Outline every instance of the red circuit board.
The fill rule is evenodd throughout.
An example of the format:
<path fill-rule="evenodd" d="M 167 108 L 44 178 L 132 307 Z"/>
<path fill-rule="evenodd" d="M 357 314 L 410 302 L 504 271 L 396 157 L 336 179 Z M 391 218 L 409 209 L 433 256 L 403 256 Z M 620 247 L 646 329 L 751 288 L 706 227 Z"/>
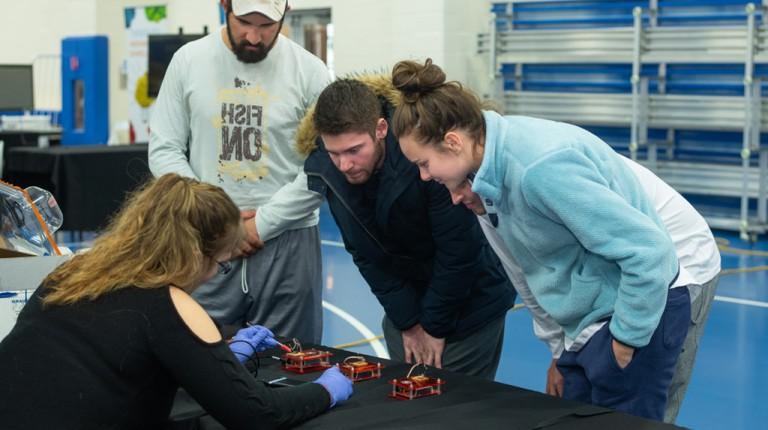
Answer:
<path fill-rule="evenodd" d="M 314 372 L 324 370 L 331 367 L 329 359 L 332 355 L 330 352 L 312 349 L 308 349 L 301 351 L 296 351 L 284 354 L 282 357 L 284 370 L 300 374 Z"/>
<path fill-rule="evenodd" d="M 388 396 L 392 398 L 403 400 L 411 400 L 424 397 L 442 394 L 442 386 L 446 382 L 440 378 L 433 378 L 423 375 L 418 375 L 405 378 L 395 379 L 388 382 L 392 385 L 392 391 Z"/>

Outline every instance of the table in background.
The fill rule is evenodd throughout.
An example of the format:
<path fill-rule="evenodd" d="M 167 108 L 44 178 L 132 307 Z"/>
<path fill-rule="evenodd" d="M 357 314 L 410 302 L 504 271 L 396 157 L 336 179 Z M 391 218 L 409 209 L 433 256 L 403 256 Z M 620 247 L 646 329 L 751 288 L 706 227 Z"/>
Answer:
<path fill-rule="evenodd" d="M 588 429 L 655 430 L 674 429 L 678 427 L 633 416 L 603 408 L 558 398 L 512 386 L 432 368 L 427 371 L 428 376 L 439 377 L 446 381 L 441 395 L 406 401 L 386 397 L 391 391 L 390 379 L 403 377 L 409 372 L 410 365 L 370 357 L 366 357 L 370 362 L 383 362 L 382 378 L 355 383 L 353 396 L 347 401 L 298 427 L 302 429 L 443 429 Z M 321 373 L 299 375 L 283 371 L 278 361 L 270 358 L 274 351 L 259 354 L 261 364 L 258 374 L 259 380 L 271 380 L 282 376 L 309 381 L 316 379 Z M 171 420 L 187 419 L 187 427 L 177 422 L 168 428 L 197 428 L 199 423 L 189 417 L 205 413 L 188 395 L 177 396 Z M 345 357 L 359 354 L 323 347 L 319 348 L 333 352 L 332 363 L 341 362 Z M 217 428 L 216 423 L 208 417 L 200 421 L 205 423 L 204 428 Z"/>
<path fill-rule="evenodd" d="M 16 129 L 0 128 L 0 142 L 2 142 L 2 153 L 0 157 L 0 177 L 2 177 L 3 167 L 7 162 L 8 154 L 11 149 L 17 147 L 46 147 L 60 143 L 62 130 L 58 127 L 48 127 L 50 128 L 32 129 Z"/>
<path fill-rule="evenodd" d="M 47 148 L 31 148 L 23 147 L 11 148 L 5 161 L 4 180 L 23 188 L 34 185 L 49 190 L 55 197 L 64 215 L 64 224 L 61 230 L 84 231 L 93 231 L 104 227 L 109 218 L 121 205 L 127 192 L 131 191 L 151 176 L 148 168 L 146 143 L 120 146 L 93 145 L 73 146 L 55 146 Z"/>

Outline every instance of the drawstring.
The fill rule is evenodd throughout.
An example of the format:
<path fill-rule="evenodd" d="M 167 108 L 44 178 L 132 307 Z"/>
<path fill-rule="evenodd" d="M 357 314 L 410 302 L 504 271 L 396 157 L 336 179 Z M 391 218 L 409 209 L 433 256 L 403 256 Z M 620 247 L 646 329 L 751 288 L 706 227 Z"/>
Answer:
<path fill-rule="evenodd" d="M 248 257 L 244 255 L 241 270 L 241 287 L 242 291 L 244 294 L 248 294 L 249 289 L 247 281 L 247 265 Z"/>

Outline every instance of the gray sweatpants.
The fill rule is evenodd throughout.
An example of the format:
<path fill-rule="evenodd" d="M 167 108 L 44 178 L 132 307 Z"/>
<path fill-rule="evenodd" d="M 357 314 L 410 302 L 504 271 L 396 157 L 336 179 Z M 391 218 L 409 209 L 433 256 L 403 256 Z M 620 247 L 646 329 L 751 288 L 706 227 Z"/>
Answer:
<path fill-rule="evenodd" d="M 232 260 L 233 268 L 227 275 L 218 275 L 193 292 L 193 296 L 219 324 L 243 326 L 246 322 L 262 325 L 272 330 L 276 335 L 299 339 L 301 342 L 320 343 L 322 334 L 322 266 L 318 226 L 289 230 L 266 242 L 263 248 L 245 259 Z"/>
<path fill-rule="evenodd" d="M 710 312 L 719 279 L 719 275 L 700 287 L 701 291 L 691 304 L 691 320 L 686 338 L 677 362 L 668 392 L 668 398 L 663 422 L 674 423 L 677 417 L 689 383 L 694 365 L 697 352 L 707 319 Z M 690 285 L 689 289 L 695 287 Z"/>
<path fill-rule="evenodd" d="M 483 327 L 466 338 L 455 342 L 446 343 L 442 358 L 442 368 L 451 371 L 479 377 L 489 380 L 494 380 L 502 350 L 504 335 L 505 315 Z M 405 355 L 402 337 L 402 332 L 395 327 L 391 320 L 384 316 L 382 324 L 385 340 L 392 360 L 405 362 Z"/>

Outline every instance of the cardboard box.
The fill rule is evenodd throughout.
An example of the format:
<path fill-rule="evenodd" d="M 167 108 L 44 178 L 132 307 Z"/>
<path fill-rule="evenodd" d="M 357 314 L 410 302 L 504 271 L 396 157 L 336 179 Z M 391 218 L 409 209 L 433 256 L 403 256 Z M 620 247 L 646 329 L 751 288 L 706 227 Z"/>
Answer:
<path fill-rule="evenodd" d="M 37 288 L 45 277 L 59 265 L 71 257 L 71 255 L 55 256 L 34 256 L 6 249 L 0 248 L 0 340 L 2 340 L 12 328 L 16 321 L 18 315 L 29 297 Z"/>
<path fill-rule="evenodd" d="M 0 291 L 0 340 L 2 340 L 11 330 L 15 324 L 19 314 L 27 302 L 34 290 L 25 290 L 23 291 Z"/>
<path fill-rule="evenodd" d="M 70 255 L 54 256 L 32 256 L 14 251 L 0 248 L 0 291 L 8 291 L 31 290 L 36 289 L 44 278 L 59 265 L 71 257 Z"/>

